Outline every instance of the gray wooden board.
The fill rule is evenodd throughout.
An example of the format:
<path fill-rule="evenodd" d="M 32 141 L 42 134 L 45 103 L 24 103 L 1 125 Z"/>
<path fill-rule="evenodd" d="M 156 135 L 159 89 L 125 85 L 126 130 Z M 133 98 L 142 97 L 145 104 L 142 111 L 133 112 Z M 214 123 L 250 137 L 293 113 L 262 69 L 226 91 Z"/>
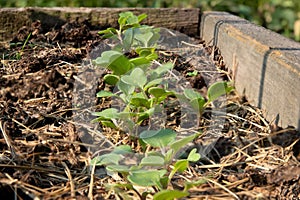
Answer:
<path fill-rule="evenodd" d="M 204 12 L 201 18 L 200 36 L 207 41 L 211 40 L 213 44 L 219 47 L 226 63 L 228 67 L 232 68 L 235 74 L 235 85 L 238 92 L 245 95 L 252 104 L 260 107 L 266 111 L 268 120 L 273 120 L 281 126 L 285 127 L 290 125 L 300 129 L 300 43 L 295 42 L 267 29 L 253 24 L 248 21 L 224 12 Z"/>

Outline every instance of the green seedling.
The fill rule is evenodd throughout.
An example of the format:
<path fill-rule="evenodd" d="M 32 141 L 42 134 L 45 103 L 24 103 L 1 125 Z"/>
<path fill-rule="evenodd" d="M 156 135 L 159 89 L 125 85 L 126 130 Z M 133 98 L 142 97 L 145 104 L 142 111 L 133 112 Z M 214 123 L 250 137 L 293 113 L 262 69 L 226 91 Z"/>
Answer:
<path fill-rule="evenodd" d="M 197 76 L 198 75 L 198 71 L 194 70 L 196 71 L 191 72 L 187 72 L 187 75 L 192 77 L 193 76 Z"/>
<path fill-rule="evenodd" d="M 120 43 L 111 50 L 103 52 L 94 62 L 98 66 L 109 69 L 111 73 L 104 75 L 104 83 L 114 86 L 118 91 L 114 93 L 110 91 L 104 90 L 98 92 L 96 97 L 103 98 L 107 98 L 114 97 L 118 102 L 124 104 L 123 109 L 109 108 L 93 114 L 98 117 L 93 121 L 99 122 L 104 126 L 119 130 L 122 126 L 126 125 L 130 134 L 137 136 L 144 152 L 140 154 L 135 153 L 128 145 L 122 145 L 118 146 L 110 153 L 98 156 L 92 159 L 91 165 L 104 166 L 109 174 L 120 173 L 124 179 L 124 184 L 116 183 L 107 187 L 126 198 L 127 197 L 123 190 L 132 190 L 136 192 L 141 199 L 146 199 L 149 194 L 152 194 L 154 199 L 160 200 L 165 199 L 177 199 L 189 196 L 188 190 L 192 187 L 203 183 L 203 180 L 192 182 L 186 182 L 183 190 L 170 190 L 171 181 L 176 173 L 181 173 L 188 169 L 190 162 L 196 162 L 200 159 L 200 155 L 195 148 L 190 151 L 186 159 L 176 159 L 180 153 L 180 150 L 201 134 L 198 133 L 176 140 L 177 133 L 170 129 L 147 130 L 139 132 L 137 127 L 156 113 L 161 112 L 169 97 L 175 98 L 186 103 L 197 112 L 200 117 L 205 108 L 221 96 L 229 93 L 233 88 L 230 83 L 224 82 L 218 82 L 211 85 L 208 89 L 206 99 L 198 92 L 192 89 L 184 88 L 182 94 L 172 89 L 169 89 L 170 78 L 166 78 L 166 74 L 170 74 L 173 67 L 173 63 L 159 64 L 157 68 L 150 67 L 153 61 L 157 58 L 156 49 L 157 42 L 160 36 L 159 29 L 139 24 L 147 16 L 144 14 L 137 16 L 130 12 L 126 12 L 119 15 L 119 29 L 109 28 L 99 32 L 103 37 L 118 40 Z M 125 163 L 124 159 L 132 156 L 136 158 L 134 163 Z M 136 191 L 134 186 L 145 187 L 146 190 L 141 194 Z M 196 76 L 198 72 L 194 71 L 187 76 Z M 152 191 L 146 189 L 150 187 L 155 188 L 156 194 Z"/>
<path fill-rule="evenodd" d="M 17 52 L 16 52 L 15 56 L 16 54 L 16 58 L 17 60 L 21 59 L 23 52 L 27 44 L 28 43 L 32 33 L 29 33 L 27 37 L 22 46 L 21 50 L 20 50 Z M 21 44 L 23 43 L 11 43 L 10 45 L 12 46 Z"/>
<path fill-rule="evenodd" d="M 115 148 L 111 153 L 98 156 L 91 161 L 91 165 L 102 166 L 106 166 L 106 170 L 112 173 L 121 173 L 132 189 L 134 186 L 151 187 L 155 187 L 159 192 L 156 194 L 155 199 L 163 199 L 165 195 L 173 192 L 170 199 L 185 197 L 189 194 L 188 189 L 197 184 L 197 182 L 193 183 L 186 183 L 186 186 L 183 191 L 175 190 L 167 190 L 168 186 L 170 186 L 173 176 L 177 173 L 181 173 L 188 169 L 190 162 L 196 162 L 200 159 L 200 155 L 194 148 L 188 155 L 187 159 L 181 159 L 174 162 L 175 155 L 185 146 L 190 142 L 200 135 L 200 132 L 178 140 L 176 140 L 177 133 L 170 129 L 162 129 L 155 131 L 151 130 L 147 131 L 143 131 L 140 135 L 140 140 L 145 144 L 160 149 L 160 152 L 154 150 L 146 152 L 143 154 L 134 154 L 130 147 L 127 145 L 122 145 Z M 122 159 L 132 155 L 137 155 L 139 162 L 131 165 L 132 166 L 123 164 Z M 169 172 L 165 169 L 168 169 L 173 168 Z M 143 194 L 139 195 L 143 197 Z"/>
<path fill-rule="evenodd" d="M 203 111 L 209 104 L 217 99 L 223 95 L 225 95 L 231 92 L 234 88 L 229 82 L 221 81 L 213 84 L 208 88 L 207 95 L 207 100 L 199 93 L 192 89 L 185 89 L 184 92 L 184 97 L 188 100 L 190 104 L 195 110 L 199 110 L 200 115 Z"/>
<path fill-rule="evenodd" d="M 119 123 L 126 123 L 128 128 L 130 126 L 130 133 L 133 133 L 134 126 L 138 126 L 146 119 L 147 119 L 155 113 L 157 112 L 161 112 L 161 105 L 167 97 L 174 94 L 174 92 L 168 91 L 165 87 L 162 76 L 169 70 L 174 66 L 170 63 L 161 66 L 157 69 L 151 70 L 149 75 L 146 74 L 143 69 L 139 68 L 135 68 L 129 73 L 123 75 L 119 77 L 112 75 L 106 76 L 105 78 L 116 85 L 119 91 L 117 94 L 113 93 L 109 91 L 104 90 L 97 93 L 97 97 L 104 98 L 111 97 L 115 97 L 122 101 L 125 106 L 123 110 L 119 111 L 113 108 L 106 109 L 100 112 L 95 112 L 94 115 L 98 117 L 96 120 L 101 122 L 103 125 L 108 126 L 112 128 L 117 128 L 118 124 L 117 121 L 121 121 Z"/>

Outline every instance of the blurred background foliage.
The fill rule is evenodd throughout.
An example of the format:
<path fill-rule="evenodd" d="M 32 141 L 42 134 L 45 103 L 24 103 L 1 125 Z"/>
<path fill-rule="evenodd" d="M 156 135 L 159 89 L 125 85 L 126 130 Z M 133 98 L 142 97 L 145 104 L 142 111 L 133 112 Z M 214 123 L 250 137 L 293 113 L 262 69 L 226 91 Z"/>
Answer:
<path fill-rule="evenodd" d="M 300 41 L 300 0 L 84 0 L 10 0 L 0 0 L 1 7 L 25 7 L 29 6 L 50 7 L 58 6 L 81 7 L 151 7 L 155 8 L 164 7 L 182 7 L 189 8 L 196 7 L 200 8 L 204 11 L 214 10 L 219 11 L 226 11 L 244 18 L 250 21 L 263 26 L 297 41 Z"/>

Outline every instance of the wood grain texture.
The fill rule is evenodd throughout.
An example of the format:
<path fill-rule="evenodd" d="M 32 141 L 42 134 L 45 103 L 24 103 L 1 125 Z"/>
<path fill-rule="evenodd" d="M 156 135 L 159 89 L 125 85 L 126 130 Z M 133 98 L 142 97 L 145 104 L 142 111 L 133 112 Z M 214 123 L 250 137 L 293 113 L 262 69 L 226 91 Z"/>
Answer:
<path fill-rule="evenodd" d="M 237 63 L 235 78 L 235 84 L 238 92 L 245 95 L 251 103 L 265 110 L 269 121 L 275 120 L 280 125 L 284 127 L 290 125 L 300 129 L 300 43 L 295 42 L 267 29 L 253 24 L 248 21 L 224 12 L 205 12 L 202 16 L 201 20 L 200 34 L 203 39 L 207 41 L 211 40 L 213 44 L 219 47 L 226 63 L 228 67 L 234 68 Z"/>
<path fill-rule="evenodd" d="M 163 27 L 179 31 L 192 36 L 198 35 L 200 10 L 198 9 L 163 8 L 156 9 L 150 8 L 2 8 L 0 11 L 0 41 L 4 42 L 12 38 L 22 26 L 30 25 L 34 20 L 41 20 L 43 29 L 50 29 L 56 26 L 60 26 L 67 22 L 76 20 L 80 22 L 86 20 L 98 30 L 111 26 L 116 27 L 117 25 L 118 13 L 125 11 L 131 11 L 137 14 L 145 13 L 149 15 L 143 22 L 143 23 L 159 27 Z"/>

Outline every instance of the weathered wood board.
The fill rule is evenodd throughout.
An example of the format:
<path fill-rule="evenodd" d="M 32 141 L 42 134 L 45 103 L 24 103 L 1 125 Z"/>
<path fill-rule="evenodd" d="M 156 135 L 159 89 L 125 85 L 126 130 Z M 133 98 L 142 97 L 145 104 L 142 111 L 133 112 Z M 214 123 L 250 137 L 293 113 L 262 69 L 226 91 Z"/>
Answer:
<path fill-rule="evenodd" d="M 248 21 L 224 12 L 204 12 L 201 18 L 201 24 L 200 31 L 201 37 L 207 41 L 212 40 L 213 44 L 219 47 L 226 63 L 230 67 L 234 70 L 236 87 L 238 92 L 245 95 L 252 104 L 260 107 L 265 110 L 269 120 L 273 120 L 283 127 L 290 125 L 300 129 L 300 43 L 295 42 L 267 29 L 253 24 Z"/>
<path fill-rule="evenodd" d="M 169 8 L 161 9 L 139 8 L 27 8 L 2 8 L 0 11 L 0 44 L 12 38 L 19 28 L 26 25 L 30 25 L 32 21 L 39 20 L 43 23 L 43 28 L 49 29 L 63 24 L 67 21 L 74 20 L 82 21 L 87 20 L 96 28 L 103 28 L 109 26 L 117 26 L 116 20 L 118 17 L 118 13 L 128 10 L 138 13 L 148 13 L 148 17 L 145 23 L 159 27 L 163 27 L 180 31 L 191 36 L 200 35 L 204 39 L 219 47 L 226 63 L 234 71 L 235 79 L 235 83 L 238 93 L 245 95 L 252 104 L 260 107 L 266 111 L 268 120 L 274 120 L 281 126 L 285 127 L 290 125 L 300 129 L 300 43 L 292 41 L 271 31 L 255 25 L 241 18 L 222 12 L 205 12 L 200 16 L 200 9 L 187 9 Z"/>
<path fill-rule="evenodd" d="M 197 35 L 199 30 L 199 9 L 185 9 L 163 8 L 160 9 L 146 8 L 76 8 L 2 8 L 0 11 L 0 41 L 5 41 L 12 37 L 22 26 L 29 25 L 36 20 L 41 20 L 43 28 L 48 29 L 62 25 L 68 21 L 77 20 L 80 22 L 86 20 L 93 26 L 100 28 L 111 26 L 117 27 L 118 13 L 125 11 L 131 11 L 137 14 L 144 13 L 148 14 L 148 18 L 143 21 L 143 23 L 159 27 L 163 27 L 180 31 L 192 36 Z"/>

